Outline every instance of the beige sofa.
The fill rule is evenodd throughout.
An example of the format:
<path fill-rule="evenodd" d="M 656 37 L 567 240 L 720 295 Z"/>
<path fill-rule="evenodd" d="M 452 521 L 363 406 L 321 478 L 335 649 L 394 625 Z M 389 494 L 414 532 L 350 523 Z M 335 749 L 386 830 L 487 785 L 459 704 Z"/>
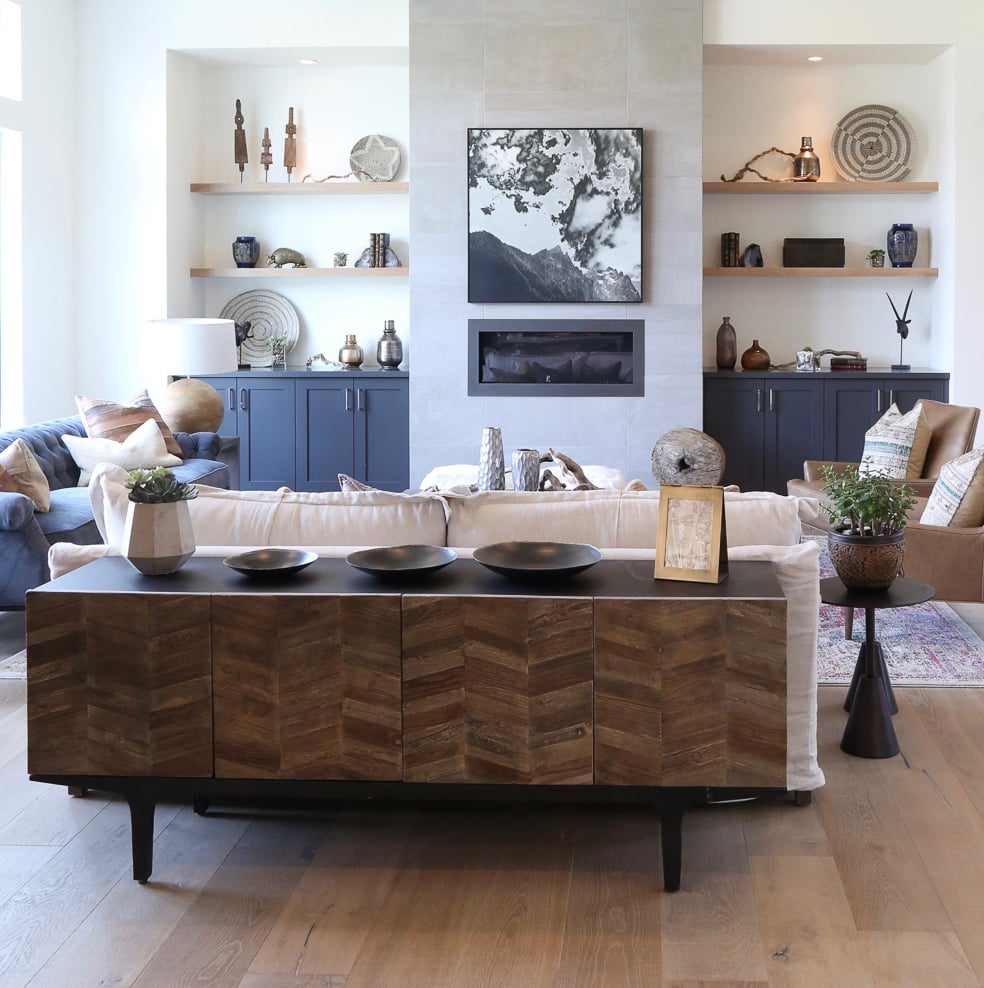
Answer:
<path fill-rule="evenodd" d="M 403 544 L 449 545 L 465 558 L 478 546 L 505 540 L 549 540 L 592 543 L 607 557 L 655 559 L 659 491 L 486 492 L 465 496 L 446 494 L 400 494 L 374 491 L 355 493 L 302 493 L 290 491 L 231 491 L 199 487 L 199 497 L 189 503 L 200 555 L 229 555 L 246 547 L 275 546 L 312 548 L 322 556 L 344 556 L 359 548 Z M 787 789 L 805 792 L 821 786 L 825 780 L 816 760 L 816 656 L 819 603 L 818 547 L 814 541 L 801 543 L 801 514 L 811 517 L 816 503 L 765 492 L 725 493 L 729 558 L 771 561 L 787 600 Z M 100 546 L 53 545 L 48 557 L 55 577 L 102 555 L 118 554 L 127 508 L 125 470 L 102 464 L 93 471 L 89 487 L 95 520 L 107 544 Z"/>

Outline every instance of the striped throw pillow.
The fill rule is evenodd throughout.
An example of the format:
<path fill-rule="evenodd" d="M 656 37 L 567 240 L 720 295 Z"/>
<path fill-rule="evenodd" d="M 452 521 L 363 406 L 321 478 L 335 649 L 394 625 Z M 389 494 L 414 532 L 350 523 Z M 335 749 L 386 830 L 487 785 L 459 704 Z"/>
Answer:
<path fill-rule="evenodd" d="M 879 473 L 897 479 L 914 479 L 921 475 L 931 435 L 920 402 L 909 412 L 903 415 L 894 402 L 889 409 L 865 434 L 865 444 L 858 473 Z"/>
<path fill-rule="evenodd" d="M 984 522 L 984 446 L 966 453 L 943 465 L 920 519 L 921 523 L 939 526 L 962 527 L 980 527 Z"/>
<path fill-rule="evenodd" d="M 146 421 L 152 419 L 156 422 L 161 433 L 168 453 L 183 460 L 183 452 L 172 432 L 163 419 L 146 390 L 136 395 L 129 405 L 121 405 L 108 400 L 98 399 L 76 394 L 75 401 L 89 437 L 109 439 L 122 442 Z"/>

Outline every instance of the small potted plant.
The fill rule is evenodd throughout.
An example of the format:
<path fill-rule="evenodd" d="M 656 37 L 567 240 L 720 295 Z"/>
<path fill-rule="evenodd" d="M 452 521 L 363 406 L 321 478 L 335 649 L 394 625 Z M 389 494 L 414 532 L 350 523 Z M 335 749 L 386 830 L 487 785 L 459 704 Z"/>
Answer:
<path fill-rule="evenodd" d="M 846 586 L 852 589 L 875 589 L 888 587 L 901 571 L 905 548 L 905 529 L 908 512 L 915 502 L 913 489 L 882 472 L 862 472 L 855 467 L 839 470 L 828 464 L 822 468 L 826 501 L 820 506 L 832 524 L 827 539 L 834 570 Z"/>
<path fill-rule="evenodd" d="M 869 251 L 866 255 L 866 259 L 870 262 L 870 266 L 874 268 L 880 268 L 884 267 L 885 251 L 877 248 Z"/>
<path fill-rule="evenodd" d="M 151 469 L 135 469 L 127 474 L 125 484 L 130 492 L 121 548 L 122 555 L 143 575 L 161 575 L 175 572 L 190 558 L 196 547 L 190 514 L 187 502 L 199 495 L 195 485 L 179 481 L 170 468 L 158 467 Z"/>
<path fill-rule="evenodd" d="M 286 354 L 288 341 L 288 337 L 284 335 L 274 335 L 269 338 L 272 356 L 271 360 L 273 368 L 286 369 Z"/>

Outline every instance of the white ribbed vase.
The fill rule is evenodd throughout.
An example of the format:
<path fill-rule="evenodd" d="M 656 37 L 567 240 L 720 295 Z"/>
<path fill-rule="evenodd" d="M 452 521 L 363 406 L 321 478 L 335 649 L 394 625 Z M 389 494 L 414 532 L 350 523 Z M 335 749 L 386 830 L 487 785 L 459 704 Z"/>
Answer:
<path fill-rule="evenodd" d="M 483 432 L 478 467 L 477 486 L 479 491 L 490 490 L 505 490 L 505 475 L 504 452 L 500 427 L 484 427 Z"/>

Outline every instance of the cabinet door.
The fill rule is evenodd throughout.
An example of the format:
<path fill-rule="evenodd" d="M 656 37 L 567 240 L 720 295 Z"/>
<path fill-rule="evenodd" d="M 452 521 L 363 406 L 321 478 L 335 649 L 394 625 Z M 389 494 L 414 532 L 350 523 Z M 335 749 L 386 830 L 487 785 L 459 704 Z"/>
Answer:
<path fill-rule="evenodd" d="M 763 489 L 764 386 L 760 376 L 750 377 L 736 375 L 725 377 L 704 376 L 703 431 L 720 443 L 725 450 L 725 463 L 724 484 L 737 484 L 743 491 Z"/>
<path fill-rule="evenodd" d="M 223 401 L 224 413 L 223 420 L 217 431 L 222 436 L 238 436 L 238 414 L 237 379 L 232 376 L 195 376 L 210 384 L 216 389 Z"/>
<path fill-rule="evenodd" d="M 290 378 L 265 378 L 251 379 L 240 376 L 238 383 L 241 489 L 275 489 L 281 486 L 295 487 L 294 445 L 290 438 L 294 431 L 294 381 Z"/>
<path fill-rule="evenodd" d="M 298 381 L 295 401 L 296 489 L 303 491 L 339 491 L 338 474 L 343 473 L 355 476 L 354 435 L 355 402 L 354 387 L 352 381 L 333 378 L 326 378 L 313 381 Z"/>
<path fill-rule="evenodd" d="M 765 382 L 763 401 L 765 420 L 764 480 L 762 489 L 786 494 L 788 480 L 803 477 L 803 460 L 820 458 L 823 447 L 823 392 L 821 384 L 810 375 L 800 380 L 779 379 Z"/>
<path fill-rule="evenodd" d="M 370 485 L 384 490 L 401 491 L 409 488 L 409 381 L 405 378 L 387 380 L 383 379 L 356 384 L 355 450 L 358 477 Z"/>
<path fill-rule="evenodd" d="M 920 398 L 944 402 L 948 401 L 948 381 L 922 377 L 901 372 L 898 376 L 888 378 L 881 383 L 885 397 L 882 405 L 887 409 L 894 401 L 903 413 L 909 411 Z"/>
<path fill-rule="evenodd" d="M 882 383 L 879 379 L 863 378 L 851 378 L 846 372 L 843 379 L 832 376 L 824 382 L 824 451 L 822 459 L 834 461 L 860 462 L 865 440 L 865 432 L 878 418 L 886 408 L 881 390 Z"/>

